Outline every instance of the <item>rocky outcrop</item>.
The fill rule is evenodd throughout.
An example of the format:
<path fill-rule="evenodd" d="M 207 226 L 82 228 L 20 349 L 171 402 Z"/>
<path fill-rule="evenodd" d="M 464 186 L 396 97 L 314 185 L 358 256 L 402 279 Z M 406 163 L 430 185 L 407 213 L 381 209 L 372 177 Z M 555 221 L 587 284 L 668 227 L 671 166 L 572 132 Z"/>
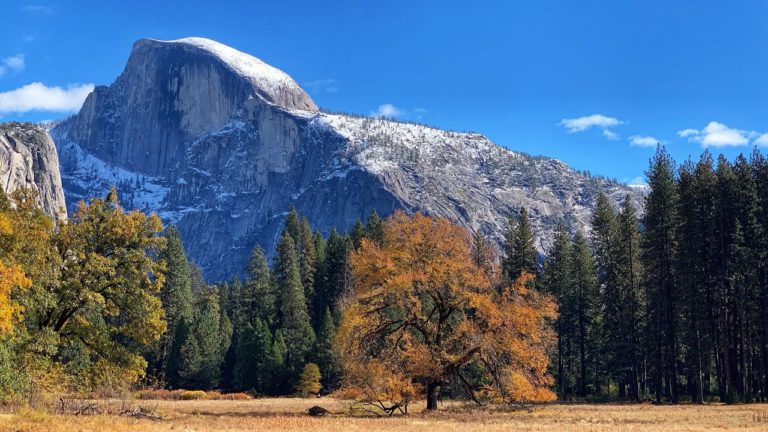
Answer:
<path fill-rule="evenodd" d="M 43 128 L 34 124 L 13 122 L 0 124 L 0 185 L 5 193 L 9 194 L 18 189 L 24 188 L 31 189 L 37 192 L 37 205 L 49 215 L 57 220 L 66 219 L 66 206 L 59 169 L 59 163 L 56 148 L 51 138 Z"/>
<path fill-rule="evenodd" d="M 276 242 L 285 216 L 292 205 L 309 218 L 312 226 L 327 234 L 333 226 L 345 231 L 373 209 L 385 216 L 397 209 L 420 211 L 450 219 L 499 239 L 509 214 L 523 205 L 530 209 L 541 252 L 548 249 L 556 222 L 563 219 L 575 229 L 589 229 L 589 212 L 600 190 L 616 201 L 628 193 L 638 198 L 640 194 L 622 185 L 578 173 L 560 161 L 514 152 L 496 145 L 480 134 L 451 132 L 414 124 L 319 112 L 309 96 L 285 74 L 248 55 L 205 39 L 194 38 L 170 41 L 141 40 L 135 44 L 125 70 L 111 87 L 98 87 L 86 101 L 80 113 L 52 129 L 62 160 L 62 174 L 68 203 L 103 193 L 116 184 L 125 206 L 158 213 L 166 222 L 178 225 L 190 258 L 202 266 L 209 280 L 217 280 L 242 271 L 250 250 L 258 243 L 270 254 Z"/>

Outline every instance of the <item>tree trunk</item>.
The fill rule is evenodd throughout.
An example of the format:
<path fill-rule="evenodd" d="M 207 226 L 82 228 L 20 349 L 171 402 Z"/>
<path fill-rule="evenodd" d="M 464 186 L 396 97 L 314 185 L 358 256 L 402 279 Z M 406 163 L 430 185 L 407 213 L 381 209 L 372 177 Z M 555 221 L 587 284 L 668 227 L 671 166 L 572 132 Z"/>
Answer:
<path fill-rule="evenodd" d="M 436 382 L 430 382 L 427 386 L 427 410 L 437 410 L 437 406 L 440 389 L 440 383 L 435 381 Z"/>

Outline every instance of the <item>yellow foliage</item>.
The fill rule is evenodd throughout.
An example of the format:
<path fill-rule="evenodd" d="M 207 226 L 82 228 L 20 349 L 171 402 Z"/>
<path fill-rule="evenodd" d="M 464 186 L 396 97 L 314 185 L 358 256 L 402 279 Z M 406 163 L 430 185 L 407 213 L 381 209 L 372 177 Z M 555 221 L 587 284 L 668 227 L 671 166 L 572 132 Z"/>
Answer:
<path fill-rule="evenodd" d="M 207 395 L 208 394 L 204 391 L 200 390 L 186 390 L 188 391 L 183 391 L 180 395 L 180 399 L 183 400 L 191 400 L 206 399 Z"/>
<path fill-rule="evenodd" d="M 497 287 L 499 275 L 477 265 L 471 256 L 470 236 L 467 231 L 444 219 L 434 219 L 418 214 L 410 217 L 398 211 L 384 223 L 384 239 L 380 245 L 363 238 L 360 248 L 350 256 L 354 287 L 353 298 L 348 303 L 336 339 L 336 345 L 341 354 L 348 386 L 356 387 L 370 400 L 406 400 L 424 392 L 428 386 L 438 386 L 450 382 L 457 383 L 474 398 L 488 393 L 506 401 L 546 401 L 554 397 L 548 389 L 553 380 L 547 373 L 547 351 L 555 340 L 549 324 L 556 315 L 556 307 L 551 298 L 528 288 L 532 275 L 524 274 L 510 287 Z M 471 383 L 467 367 L 483 373 L 483 379 Z"/>
<path fill-rule="evenodd" d="M 10 334 L 16 322 L 20 321 L 23 307 L 12 300 L 11 295 L 13 288 L 27 288 L 31 285 L 31 281 L 26 277 L 19 266 L 7 266 L 0 260 L 0 336 Z"/>

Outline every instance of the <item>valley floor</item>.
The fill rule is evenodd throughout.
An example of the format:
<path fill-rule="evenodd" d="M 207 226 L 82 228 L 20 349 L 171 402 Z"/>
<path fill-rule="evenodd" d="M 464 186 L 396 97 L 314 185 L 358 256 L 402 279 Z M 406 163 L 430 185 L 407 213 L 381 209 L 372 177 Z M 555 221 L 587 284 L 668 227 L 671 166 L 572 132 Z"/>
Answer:
<path fill-rule="evenodd" d="M 518 431 L 691 431 L 708 430 L 731 431 L 768 431 L 768 404 L 741 405 L 675 406 L 629 405 L 575 405 L 557 404 L 539 407 L 532 411 L 494 412 L 461 409 L 458 405 L 443 406 L 440 412 L 428 414 L 419 413 L 424 406 L 414 406 L 410 416 L 387 418 L 355 417 L 338 414 L 320 418 L 307 416 L 304 411 L 311 406 L 319 405 L 333 412 L 348 412 L 349 403 L 328 398 L 314 399 L 275 398 L 243 401 L 206 400 L 190 401 L 98 401 L 111 412 L 118 412 L 127 406 L 135 407 L 142 406 L 161 416 L 161 420 L 138 419 L 114 415 L 59 415 L 24 409 L 13 412 L 0 413 L 0 431 L 246 431 L 373 431 L 388 432 L 411 431 L 471 432 Z"/>

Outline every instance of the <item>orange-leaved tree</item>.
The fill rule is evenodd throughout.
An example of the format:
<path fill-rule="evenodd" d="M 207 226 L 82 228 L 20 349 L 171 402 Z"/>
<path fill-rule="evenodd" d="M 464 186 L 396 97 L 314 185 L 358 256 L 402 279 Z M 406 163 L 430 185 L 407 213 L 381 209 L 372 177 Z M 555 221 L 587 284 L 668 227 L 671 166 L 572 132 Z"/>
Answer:
<path fill-rule="evenodd" d="M 365 240 L 350 258 L 354 290 L 345 307 L 336 342 L 345 370 L 345 385 L 367 401 L 374 403 L 390 414 L 396 410 L 404 411 L 415 396 L 426 396 L 428 409 L 436 409 L 441 387 L 447 386 L 461 391 L 476 402 L 530 402 L 553 400 L 555 395 L 549 390 L 553 378 L 547 373 L 548 353 L 554 339 L 549 322 L 556 316 L 556 306 L 550 298 L 528 288 L 531 275 L 524 274 L 510 286 L 499 287 L 496 283 L 500 278 L 471 258 L 471 237 L 467 231 L 444 219 L 435 219 L 419 214 L 411 216 L 398 212 L 385 222 L 383 241 L 379 244 Z"/>

